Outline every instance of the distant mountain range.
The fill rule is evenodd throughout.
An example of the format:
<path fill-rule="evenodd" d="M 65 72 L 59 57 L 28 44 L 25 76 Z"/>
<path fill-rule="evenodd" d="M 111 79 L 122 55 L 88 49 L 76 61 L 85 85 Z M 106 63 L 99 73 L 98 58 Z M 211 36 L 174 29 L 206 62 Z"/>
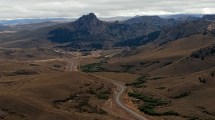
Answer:
<path fill-rule="evenodd" d="M 0 20 L 0 26 L 4 26 L 19 25 L 34 24 L 36 24 L 46 22 L 62 22 L 60 23 L 71 22 L 77 20 L 76 18 L 44 18 L 38 19 L 30 18 L 28 19 L 20 19 L 4 20 Z M 120 17 L 110 17 L 100 18 L 101 20 L 106 21 L 124 21 L 129 19 L 133 17 L 122 16 L 118 16 Z"/>
<path fill-rule="evenodd" d="M 200 18 L 204 16 L 204 14 L 176 14 L 172 15 L 164 15 L 160 17 L 167 18 L 180 19 L 182 18 L 191 16 L 192 17 L 196 17 Z"/>
<path fill-rule="evenodd" d="M 77 20 L 79 18 L 39 18 L 41 19 L 33 18 L 20 19 L 22 18 L 18 19 L 4 20 L 0 20 L 0 26 L 17 25 L 32 24 L 46 22 L 54 22 L 52 21 L 59 22 L 69 22 Z M 171 20 L 172 19 L 178 20 L 181 21 L 190 21 L 202 18 L 203 19 L 211 19 L 213 20 L 214 18 L 210 16 L 214 16 L 212 15 L 194 14 L 193 14 L 177 14 L 173 15 L 162 15 L 160 16 L 159 17 Z M 99 18 L 100 20 L 107 21 L 125 21 L 127 20 L 132 21 L 132 19 L 136 19 L 136 20 L 141 19 L 141 17 L 148 17 L 146 16 L 138 16 L 138 15 L 133 17 L 131 16 L 125 16 L 107 17 L 103 17 Z M 149 16 L 152 17 L 150 18 L 154 17 L 154 19 L 159 16 Z M 205 16 L 204 17 L 204 18 L 201 17 Z M 139 18 L 137 19 L 135 18 Z"/>
<path fill-rule="evenodd" d="M 75 21 L 71 22 L 63 23 L 39 28 L 30 32 L 21 32 L 17 33 L 17 37 L 12 36 L 17 39 L 28 39 L 35 40 L 43 42 L 48 41 L 58 44 L 57 47 L 63 48 L 68 50 L 87 49 L 107 49 L 113 47 L 140 46 L 151 42 L 159 44 L 163 44 L 175 40 L 192 35 L 199 34 L 210 35 L 214 35 L 214 15 L 206 15 L 201 18 L 196 18 L 192 16 L 183 16 L 176 19 L 170 17 L 166 18 L 162 18 L 158 16 L 138 16 L 122 21 L 103 21 L 97 18 L 95 14 L 91 13 L 87 15 L 84 15 Z"/>
<path fill-rule="evenodd" d="M 157 37 L 147 37 L 151 39 L 146 39 L 147 36 L 151 33 L 156 31 L 160 31 L 162 27 L 167 25 L 170 26 L 177 24 L 177 21 L 164 19 L 157 16 L 156 17 L 152 16 L 145 16 L 144 18 L 140 17 L 133 18 L 128 20 L 124 22 L 107 22 L 99 20 L 93 13 L 88 14 L 90 15 L 85 15 L 78 19 L 77 21 L 59 26 L 53 29 L 49 29 L 48 35 L 48 39 L 53 42 L 62 43 L 71 43 L 65 47 L 69 47 L 77 49 L 88 48 L 92 49 L 95 45 L 100 47 L 101 48 L 108 48 L 108 47 L 117 45 L 118 46 L 122 45 L 124 46 L 126 45 L 122 42 L 135 39 L 139 39 L 139 42 L 135 43 L 140 45 L 149 41 L 151 41 Z M 157 33 L 156 36 L 158 36 Z M 161 32 L 156 32 L 159 33 Z"/>
<path fill-rule="evenodd" d="M 215 15 L 204 15 L 202 18 L 202 20 L 206 20 L 215 21 Z"/>
<path fill-rule="evenodd" d="M 6 20 L 0 20 L 0 25 L 5 25 L 3 26 L 12 25 L 20 25 L 29 24 L 33 24 L 45 22 L 57 21 L 58 22 L 65 22 L 74 21 L 75 19 L 58 18 L 43 18 L 39 19 L 20 19 Z"/>

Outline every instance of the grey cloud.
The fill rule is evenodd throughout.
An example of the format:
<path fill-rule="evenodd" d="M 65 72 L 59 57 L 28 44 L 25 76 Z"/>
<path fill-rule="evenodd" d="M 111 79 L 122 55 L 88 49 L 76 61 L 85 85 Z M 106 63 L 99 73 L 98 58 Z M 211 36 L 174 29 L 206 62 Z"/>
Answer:
<path fill-rule="evenodd" d="M 42 18 L 47 17 L 77 17 L 90 12 L 94 12 L 98 15 L 102 17 L 115 16 L 126 16 L 143 15 L 168 14 L 187 13 L 210 14 L 215 14 L 215 4 L 214 0 L 0 0 L 0 19 L 26 18 L 33 18 L 38 17 Z"/>

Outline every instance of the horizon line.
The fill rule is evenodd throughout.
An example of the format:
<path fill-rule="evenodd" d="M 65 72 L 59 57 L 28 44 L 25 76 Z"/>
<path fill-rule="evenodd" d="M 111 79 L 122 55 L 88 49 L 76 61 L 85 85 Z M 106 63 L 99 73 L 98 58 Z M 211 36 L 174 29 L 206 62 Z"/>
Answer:
<path fill-rule="evenodd" d="M 131 16 L 127 15 L 127 16 L 126 15 L 110 16 L 100 16 L 95 14 L 97 13 L 94 13 L 98 18 L 105 18 L 103 19 L 107 18 L 122 17 L 130 17 L 143 16 L 157 16 L 162 17 L 166 16 L 179 15 L 203 15 L 201 16 L 208 15 L 215 15 L 215 13 L 208 14 L 196 13 L 178 13 L 166 14 L 156 15 L 158 14 L 144 15 L 129 15 Z M 30 19 L 28 20 L 33 19 L 42 19 L 40 20 L 45 19 L 77 19 L 83 16 L 83 15 L 87 15 L 94 12 L 89 12 L 88 14 L 84 14 L 78 17 L 79 16 L 75 17 L 28 17 L 24 18 L 26 17 L 22 18 L 9 18 L 1 19 L 0 17 L 0 21 L 4 21 L 4 20 L 6 21 L 9 20 L 7 21 L 12 20 L 19 20 Z"/>

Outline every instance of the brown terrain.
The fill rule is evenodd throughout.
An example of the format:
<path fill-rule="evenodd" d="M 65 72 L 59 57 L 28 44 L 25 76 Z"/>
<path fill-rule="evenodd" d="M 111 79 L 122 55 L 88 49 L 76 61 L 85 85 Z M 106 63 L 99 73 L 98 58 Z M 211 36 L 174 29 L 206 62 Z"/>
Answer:
<path fill-rule="evenodd" d="M 119 99 L 128 109 L 133 111 L 146 119 L 173 119 L 178 120 L 185 119 L 214 119 L 214 108 L 213 103 L 215 96 L 213 95 L 214 89 L 214 78 L 211 74 L 215 72 L 214 56 L 205 57 L 204 60 L 190 57 L 193 52 L 215 43 L 213 37 L 199 35 L 195 35 L 172 42 L 162 46 L 143 46 L 138 48 L 135 52 L 128 55 L 123 55 L 123 51 L 119 49 L 108 51 L 96 51 L 86 56 L 81 56 L 82 53 L 76 52 L 61 52 L 54 50 L 42 48 L 38 49 L 8 49 L 2 48 L 0 53 L 1 55 L 0 86 L 0 100 L 2 104 L 0 106 L 0 115 L 2 120 L 36 119 L 40 120 L 51 119 L 61 120 L 66 119 L 127 119 L 141 119 L 120 106 L 116 101 L 116 97 L 122 89 L 117 84 L 124 86 L 133 82 L 141 76 L 147 76 L 147 82 L 140 86 L 128 85 L 124 92 Z M 139 108 L 142 103 L 139 98 L 135 98 L 128 94 L 133 92 L 137 92 L 154 98 L 158 98 L 169 102 L 167 105 L 153 108 L 156 112 L 161 113 L 171 111 L 178 114 L 168 115 L 149 115 L 143 113 Z M 102 62 L 102 67 L 109 70 L 92 73 L 84 73 L 80 72 L 80 67 L 94 63 L 100 62 L 106 60 L 106 62 Z M 202 83 L 200 79 L 206 79 Z M 132 67 L 126 68 L 129 64 Z"/>
<path fill-rule="evenodd" d="M 102 64 L 103 71 L 94 73 L 94 74 L 108 78 L 121 81 L 128 84 L 127 93 L 140 93 L 146 96 L 149 96 L 167 101 L 169 101 L 167 105 L 156 107 L 154 109 L 155 113 L 164 113 L 167 111 L 171 111 L 171 114 L 165 115 L 152 115 L 151 119 L 165 119 L 170 120 L 174 119 L 178 120 L 187 119 L 199 119 L 210 120 L 215 119 L 215 109 L 213 103 L 215 100 L 214 92 L 215 90 L 213 86 L 215 85 L 214 79 L 215 65 L 215 56 L 207 56 L 203 59 L 190 57 L 193 52 L 205 47 L 215 44 L 215 40 L 214 37 L 211 37 L 199 35 L 195 35 L 193 36 L 187 37 L 167 44 L 162 46 L 144 46 L 137 49 L 135 53 L 127 56 L 122 54 L 117 55 L 112 58 L 110 58 L 107 62 Z M 139 97 L 128 97 L 130 98 L 124 97 L 125 100 L 126 98 L 132 103 L 131 106 L 135 106 L 138 108 L 143 104 Z M 133 85 L 130 83 L 135 83 L 135 79 L 141 76 L 145 76 L 146 82 L 137 85 Z"/>
<path fill-rule="evenodd" d="M 155 16 L 139 17 L 123 22 L 107 22 L 99 20 L 93 13 L 80 17 L 76 22 L 59 24 L 53 26 L 43 27 L 39 26 L 37 30 L 12 32 L 0 32 L 0 120 L 90 120 L 215 120 L 215 108 L 214 104 L 215 98 L 215 52 L 214 21 L 203 18 L 207 20 L 192 21 L 184 22 L 180 24 L 176 21 L 171 19 L 166 19 Z"/>
<path fill-rule="evenodd" d="M 136 119 L 133 115 L 129 115 L 124 109 L 120 108 L 115 101 L 115 96 L 119 91 L 118 87 L 113 85 L 111 81 L 107 81 L 106 79 L 93 76 L 89 74 L 82 73 L 78 70 L 80 59 L 80 53 L 61 53 L 57 50 L 53 51 L 45 49 L 31 49 L 27 52 L 22 49 L 3 49 L 1 50 L 0 79 L 0 102 L 5 104 L 0 104 L 0 118 L 4 120 L 13 120 L 32 119 L 43 120 L 50 119 L 54 120 L 87 119 Z M 99 57 L 97 52 L 93 52 L 92 55 L 87 56 L 83 56 L 83 59 L 90 59 Z M 36 56 L 30 56 L 31 52 L 30 51 Z M 40 54 L 40 50 L 44 52 Z"/>

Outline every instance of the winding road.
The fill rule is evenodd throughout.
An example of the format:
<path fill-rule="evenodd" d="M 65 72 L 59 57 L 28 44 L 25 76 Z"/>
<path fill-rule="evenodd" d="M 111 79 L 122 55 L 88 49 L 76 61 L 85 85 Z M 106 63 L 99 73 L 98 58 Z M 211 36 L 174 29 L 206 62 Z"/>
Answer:
<path fill-rule="evenodd" d="M 121 83 L 115 80 L 110 79 L 95 75 L 92 75 L 92 76 L 102 79 L 109 81 L 114 84 L 117 88 L 117 90 L 118 90 L 116 95 L 115 96 L 115 100 L 116 104 L 126 111 L 128 113 L 138 120 L 148 120 L 148 119 L 139 114 L 132 110 L 128 107 L 126 106 L 122 100 L 123 93 L 126 91 L 126 86 L 125 86 Z"/>
<path fill-rule="evenodd" d="M 123 104 L 120 98 L 121 98 L 126 89 L 126 87 L 125 86 L 115 82 L 111 82 L 117 86 L 117 88 L 120 88 L 120 91 L 116 96 L 115 100 L 118 105 L 132 115 L 139 120 L 148 120 L 146 118 L 140 115 L 126 106 Z"/>
<path fill-rule="evenodd" d="M 94 77 L 108 81 L 115 85 L 117 88 L 117 89 L 114 100 L 115 100 L 115 103 L 129 114 L 138 120 L 149 120 L 131 109 L 125 105 L 122 99 L 123 93 L 125 93 L 126 89 L 126 86 L 123 84 L 119 82 L 118 81 L 103 77 L 95 75 L 90 74 L 92 75 L 90 76 L 94 76 Z M 80 60 L 78 60 L 82 57 L 79 56 L 74 57 L 69 63 L 70 63 L 69 71 L 74 71 L 78 72 L 78 66 L 80 63 L 79 64 Z"/>

